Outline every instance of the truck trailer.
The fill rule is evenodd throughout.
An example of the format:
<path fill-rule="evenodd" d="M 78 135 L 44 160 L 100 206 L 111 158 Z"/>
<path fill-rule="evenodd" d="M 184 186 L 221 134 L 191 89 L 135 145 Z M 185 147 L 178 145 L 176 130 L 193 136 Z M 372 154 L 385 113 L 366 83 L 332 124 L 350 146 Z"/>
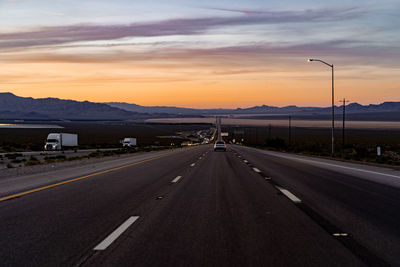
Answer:
<path fill-rule="evenodd" d="M 123 147 L 129 147 L 136 146 L 137 144 L 136 138 L 124 138 L 122 142 Z"/>
<path fill-rule="evenodd" d="M 45 150 L 62 150 L 66 148 L 73 148 L 78 146 L 78 135 L 76 134 L 62 133 L 50 133 L 47 138 L 45 142 Z"/>

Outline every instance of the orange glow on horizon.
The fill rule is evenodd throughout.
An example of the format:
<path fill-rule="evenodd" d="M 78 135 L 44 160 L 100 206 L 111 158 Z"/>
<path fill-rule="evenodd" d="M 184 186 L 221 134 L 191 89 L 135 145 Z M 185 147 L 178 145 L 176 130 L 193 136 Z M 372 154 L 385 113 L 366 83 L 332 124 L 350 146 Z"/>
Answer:
<path fill-rule="evenodd" d="M 277 106 L 295 105 L 302 106 L 330 106 L 330 74 L 329 70 L 318 68 L 311 69 L 308 63 L 306 69 L 300 71 L 292 67 L 283 72 L 281 68 L 265 70 L 261 67 L 243 70 L 241 66 L 237 68 L 231 66 L 225 70 L 220 66 L 195 66 L 188 68 L 157 65 L 146 65 L 122 63 L 109 63 L 105 64 L 95 63 L 45 63 L 17 63 L 0 66 L 1 91 L 13 93 L 20 96 L 37 98 L 54 97 L 82 101 L 86 100 L 94 102 L 125 102 L 148 106 L 160 105 L 199 108 L 244 108 L 262 104 Z M 399 100 L 397 89 L 400 83 L 392 78 L 386 78 L 395 76 L 385 70 L 375 69 L 368 70 L 378 77 L 363 80 L 362 70 L 337 70 L 335 82 L 337 101 L 344 97 L 363 104 L 376 103 Z"/>

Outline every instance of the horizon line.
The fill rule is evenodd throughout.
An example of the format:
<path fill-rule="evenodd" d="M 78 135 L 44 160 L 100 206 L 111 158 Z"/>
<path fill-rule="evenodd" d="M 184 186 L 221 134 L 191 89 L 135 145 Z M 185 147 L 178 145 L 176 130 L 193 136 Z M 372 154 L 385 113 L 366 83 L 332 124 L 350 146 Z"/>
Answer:
<path fill-rule="evenodd" d="M 185 106 L 163 105 L 146 105 L 135 103 L 124 102 L 118 101 L 99 101 L 101 102 L 90 100 L 80 100 L 65 98 L 54 97 L 50 96 L 46 97 L 40 97 L 36 98 L 31 96 L 21 96 L 16 94 L 12 92 L 0 92 L 0 94 L 11 94 L 17 97 L 25 98 L 40 99 L 56 99 L 68 101 L 85 102 L 97 103 L 102 104 L 115 103 L 119 103 L 133 105 L 137 105 L 143 107 L 161 107 L 180 108 L 184 109 L 205 110 L 214 110 L 212 109 L 228 110 L 247 109 L 256 107 L 260 107 L 267 106 L 265 107 L 284 108 L 288 107 L 307 108 L 331 108 L 331 105 L 325 106 L 310 106 L 312 105 L 304 106 L 292 104 L 279 106 L 279 105 L 255 104 L 251 106 L 243 107 L 234 107 L 230 108 L 226 107 L 208 107 L 204 108 Z M 352 104 L 356 104 L 364 106 L 373 105 L 380 105 L 386 103 L 400 103 L 400 99 L 399 101 L 385 101 L 377 103 L 373 103 L 363 104 L 356 102 L 350 102 L 346 105 Z M 335 103 L 335 107 L 342 107 L 342 104 L 336 105 Z"/>

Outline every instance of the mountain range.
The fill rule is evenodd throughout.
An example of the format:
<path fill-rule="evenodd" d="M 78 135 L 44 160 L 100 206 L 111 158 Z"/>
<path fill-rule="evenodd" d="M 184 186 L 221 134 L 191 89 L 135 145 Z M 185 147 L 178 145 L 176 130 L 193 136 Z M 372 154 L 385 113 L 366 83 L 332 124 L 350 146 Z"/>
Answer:
<path fill-rule="evenodd" d="M 129 111 L 110 106 L 106 104 L 84 101 L 82 102 L 70 100 L 64 100 L 56 98 L 46 98 L 36 99 L 29 97 L 20 97 L 10 93 L 0 93 L 0 119 L 8 119 L 12 120 L 19 119 L 44 120 L 117 120 L 140 119 L 144 119 L 154 117 L 154 115 Z"/>
<path fill-rule="evenodd" d="M 164 113 L 182 115 L 212 115 L 216 114 L 220 115 L 237 114 L 301 114 L 305 115 L 318 114 L 331 114 L 331 107 L 300 107 L 292 105 L 291 106 L 279 107 L 265 105 L 246 108 L 228 109 L 200 109 L 159 106 L 142 106 L 134 104 L 130 104 L 121 102 L 109 102 L 108 105 L 129 111 L 135 112 L 156 113 Z M 381 104 L 377 104 L 361 105 L 357 103 L 351 103 L 346 106 L 346 113 L 366 113 L 389 112 L 400 112 L 400 102 L 385 102 Z M 335 106 L 335 110 L 338 114 L 342 112 L 342 106 Z"/>
<path fill-rule="evenodd" d="M 120 102 L 98 103 L 86 101 L 65 100 L 56 98 L 41 98 L 37 99 L 29 97 L 20 97 L 10 93 L 0 93 L 0 119 L 7 120 L 25 119 L 26 120 L 142 120 L 151 118 L 170 117 L 205 116 L 212 115 L 237 115 L 241 114 L 250 116 L 254 114 L 281 115 L 312 116 L 328 116 L 331 111 L 331 107 L 301 107 L 293 106 L 279 107 L 263 105 L 248 108 L 226 109 L 201 109 L 161 106 L 143 106 Z M 360 114 L 365 118 L 375 117 L 382 121 L 391 117 L 397 121 L 400 116 L 400 102 L 386 102 L 379 104 L 361 105 L 357 103 L 351 103 L 346 106 L 346 114 Z M 340 114 L 343 109 L 339 106 L 335 106 L 336 114 Z"/>

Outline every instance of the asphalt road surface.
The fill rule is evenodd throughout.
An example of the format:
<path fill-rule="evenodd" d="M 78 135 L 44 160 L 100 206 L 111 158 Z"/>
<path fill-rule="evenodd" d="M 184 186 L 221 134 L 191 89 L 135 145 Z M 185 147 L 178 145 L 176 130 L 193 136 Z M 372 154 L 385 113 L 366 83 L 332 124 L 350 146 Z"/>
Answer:
<path fill-rule="evenodd" d="M 0 266 L 383 266 L 387 265 L 400 266 L 400 177 L 397 173 L 389 170 L 295 156 L 228 145 L 228 152 L 213 152 L 211 144 L 171 153 L 85 176 L 54 185 L 39 186 L 31 192 L 0 197 Z"/>

